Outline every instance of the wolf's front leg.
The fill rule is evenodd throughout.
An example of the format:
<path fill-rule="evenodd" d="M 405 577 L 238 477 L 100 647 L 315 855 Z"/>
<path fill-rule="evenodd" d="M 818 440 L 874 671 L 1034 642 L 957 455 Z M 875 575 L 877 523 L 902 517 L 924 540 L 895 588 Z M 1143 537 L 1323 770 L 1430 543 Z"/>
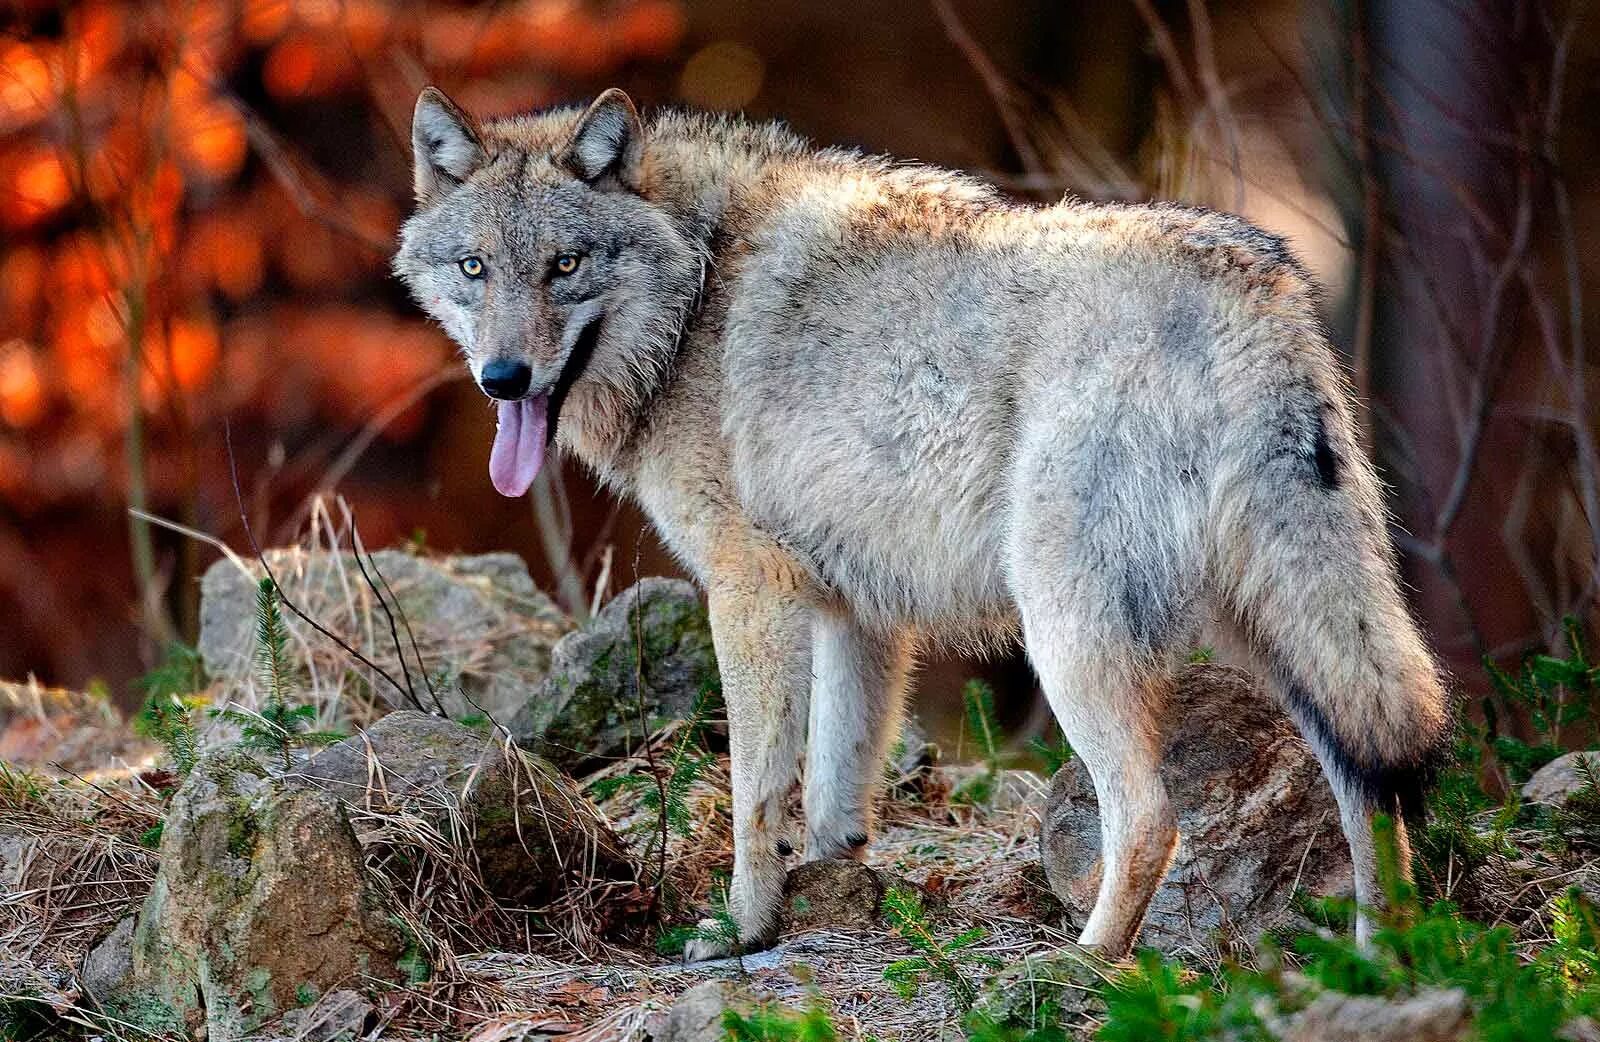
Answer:
<path fill-rule="evenodd" d="M 729 900 L 744 950 L 768 947 L 775 939 L 785 876 L 783 845 L 787 851 L 785 808 L 788 793 L 797 776 L 804 735 L 810 677 L 810 630 L 812 607 L 794 591 L 794 584 L 742 578 L 709 583 L 710 617 L 728 717 L 733 798 L 734 869 Z M 730 944 L 704 935 L 686 944 L 684 957 L 690 962 L 731 954 Z M 703 933 L 715 923 L 701 923 Z"/>
<path fill-rule="evenodd" d="M 807 833 L 805 857 L 807 861 L 862 856 L 872 835 L 876 797 L 884 779 L 886 757 L 900 730 L 910 656 L 910 639 L 904 634 L 871 631 L 841 607 L 817 611 L 813 653 L 814 667 L 804 799 Z"/>

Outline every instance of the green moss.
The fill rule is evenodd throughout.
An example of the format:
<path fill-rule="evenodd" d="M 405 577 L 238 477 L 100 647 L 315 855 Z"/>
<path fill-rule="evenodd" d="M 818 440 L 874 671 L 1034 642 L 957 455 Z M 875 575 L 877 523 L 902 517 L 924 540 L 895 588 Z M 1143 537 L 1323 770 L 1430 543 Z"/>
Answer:
<path fill-rule="evenodd" d="M 140 990 L 115 997 L 106 1003 L 106 1011 L 112 1019 L 143 1034 L 164 1038 L 186 1034 L 183 1013 L 151 991 Z"/>
<path fill-rule="evenodd" d="M 258 824 L 255 810 L 249 800 L 241 796 L 229 801 L 227 825 L 227 848 L 230 854 L 239 858 L 248 859 L 252 857 L 258 832 Z"/>

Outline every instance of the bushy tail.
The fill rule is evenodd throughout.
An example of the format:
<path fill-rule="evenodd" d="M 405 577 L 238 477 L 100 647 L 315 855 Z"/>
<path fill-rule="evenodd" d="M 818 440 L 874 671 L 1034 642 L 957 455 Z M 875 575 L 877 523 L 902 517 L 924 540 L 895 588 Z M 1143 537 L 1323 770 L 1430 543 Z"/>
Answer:
<path fill-rule="evenodd" d="M 1365 794 L 1375 808 L 1417 816 L 1429 778 L 1450 744 L 1454 723 L 1444 680 L 1402 598 L 1376 476 L 1357 442 L 1341 387 L 1323 380 L 1303 381 L 1254 400 L 1247 428 L 1234 428 L 1222 478 L 1214 489 L 1212 557 L 1232 608 L 1273 676 L 1286 708 L 1344 782 Z"/>

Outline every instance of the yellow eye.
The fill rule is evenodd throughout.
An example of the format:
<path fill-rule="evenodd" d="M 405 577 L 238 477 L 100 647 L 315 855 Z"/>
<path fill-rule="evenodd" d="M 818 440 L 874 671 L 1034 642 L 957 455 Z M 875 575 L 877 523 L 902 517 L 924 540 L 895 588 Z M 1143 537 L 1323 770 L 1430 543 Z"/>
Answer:
<path fill-rule="evenodd" d="M 576 271 L 579 265 L 579 259 L 577 255 L 563 253 L 556 256 L 554 262 L 554 268 L 557 273 L 563 275 L 569 275 Z"/>
<path fill-rule="evenodd" d="M 473 256 L 469 256 L 460 260 L 459 265 L 460 269 L 467 277 L 476 279 L 482 277 L 484 270 L 484 265 L 480 258 Z"/>

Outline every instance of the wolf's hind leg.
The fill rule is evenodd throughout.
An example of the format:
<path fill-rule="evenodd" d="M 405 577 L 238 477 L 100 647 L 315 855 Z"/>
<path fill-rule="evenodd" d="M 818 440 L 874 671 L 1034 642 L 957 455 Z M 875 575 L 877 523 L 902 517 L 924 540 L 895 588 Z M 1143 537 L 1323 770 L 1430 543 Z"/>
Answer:
<path fill-rule="evenodd" d="M 911 652 L 907 635 L 870 632 L 844 609 L 830 609 L 817 612 L 813 641 L 813 683 L 810 706 L 809 744 L 805 775 L 804 804 L 807 827 L 805 859 L 809 861 L 862 856 L 873 832 L 876 796 L 882 784 L 886 754 L 899 732 Z"/>
<path fill-rule="evenodd" d="M 1313 749 L 1332 791 L 1339 809 L 1341 826 L 1349 845 L 1352 858 L 1354 890 L 1357 905 L 1356 932 L 1358 943 L 1369 945 L 1374 927 L 1370 911 L 1384 907 L 1387 899 L 1379 880 L 1378 849 L 1373 826 L 1374 815 L 1383 811 L 1359 781 L 1351 778 L 1340 761 L 1338 751 L 1327 742 L 1301 707 L 1285 700 L 1285 708 Z M 1395 865 L 1400 880 L 1411 882 L 1411 850 L 1405 822 L 1391 807 L 1388 811 L 1392 821 Z"/>
<path fill-rule="evenodd" d="M 1097 633 L 1057 597 L 1032 605 L 1022 600 L 1023 629 L 1028 652 L 1064 734 L 1094 783 L 1100 810 L 1102 842 L 1101 878 L 1095 905 L 1079 939 L 1081 944 L 1097 946 L 1113 957 L 1124 955 L 1137 935 L 1149 903 L 1166 874 L 1178 841 L 1176 820 L 1158 771 L 1164 746 L 1162 722 L 1171 687 L 1170 677 L 1141 663 L 1131 647 Z"/>

